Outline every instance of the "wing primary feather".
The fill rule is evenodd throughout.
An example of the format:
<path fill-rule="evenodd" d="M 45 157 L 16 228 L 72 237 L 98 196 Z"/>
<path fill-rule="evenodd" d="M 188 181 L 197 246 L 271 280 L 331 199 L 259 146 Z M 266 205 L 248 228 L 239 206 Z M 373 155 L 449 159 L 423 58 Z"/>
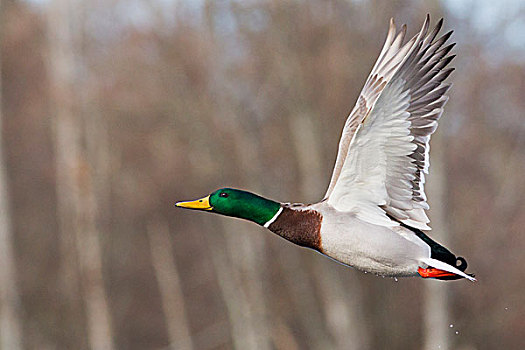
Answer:
<path fill-rule="evenodd" d="M 456 55 L 449 55 L 455 44 L 445 44 L 453 32 L 438 36 L 444 22 L 441 18 L 430 31 L 430 16 L 427 15 L 418 33 L 406 42 L 406 25 L 398 31 L 392 19 L 385 42 L 359 97 L 345 124 L 333 175 L 325 197 L 328 203 L 338 210 L 354 212 L 358 218 L 378 225 L 393 226 L 398 225 L 387 217 L 387 213 L 404 224 L 423 230 L 430 229 L 425 211 L 428 207 L 424 190 L 425 178 L 429 165 L 429 137 L 436 129 L 438 120 L 448 99 L 446 94 L 451 85 L 445 82 L 454 69 L 446 67 Z"/>

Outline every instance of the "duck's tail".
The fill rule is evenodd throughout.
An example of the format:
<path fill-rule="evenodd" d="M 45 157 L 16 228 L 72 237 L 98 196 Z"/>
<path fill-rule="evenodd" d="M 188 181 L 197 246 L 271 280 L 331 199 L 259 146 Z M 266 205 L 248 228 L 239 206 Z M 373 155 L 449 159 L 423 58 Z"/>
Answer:
<path fill-rule="evenodd" d="M 476 281 L 473 274 L 466 274 L 467 262 L 463 257 L 457 257 L 446 248 L 433 240 L 420 230 L 412 229 L 413 232 L 429 246 L 431 250 L 431 254 L 430 258 L 425 258 L 420 261 L 428 266 L 428 268 L 419 268 L 418 273 L 425 278 L 433 278 L 443 280 L 454 280 L 462 278 L 468 279 L 472 281 Z"/>
<path fill-rule="evenodd" d="M 471 281 L 476 281 L 474 274 L 468 274 L 464 272 L 468 265 L 466 260 L 462 257 L 457 257 L 446 248 L 432 239 L 420 230 L 398 221 L 400 225 L 412 231 L 419 238 L 429 246 L 431 251 L 431 256 L 427 258 L 423 258 L 419 261 L 427 266 L 427 268 L 420 267 L 418 270 L 419 275 L 424 278 L 433 278 L 443 280 L 455 280 L 465 278 Z"/>

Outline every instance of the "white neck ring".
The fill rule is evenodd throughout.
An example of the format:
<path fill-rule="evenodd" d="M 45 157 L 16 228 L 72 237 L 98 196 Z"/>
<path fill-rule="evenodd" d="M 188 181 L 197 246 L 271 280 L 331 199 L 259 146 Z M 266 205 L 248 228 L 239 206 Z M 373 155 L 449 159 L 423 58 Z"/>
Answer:
<path fill-rule="evenodd" d="M 276 214 L 268 221 L 263 225 L 266 228 L 268 228 L 279 216 L 283 210 L 283 207 L 280 207 Z"/>

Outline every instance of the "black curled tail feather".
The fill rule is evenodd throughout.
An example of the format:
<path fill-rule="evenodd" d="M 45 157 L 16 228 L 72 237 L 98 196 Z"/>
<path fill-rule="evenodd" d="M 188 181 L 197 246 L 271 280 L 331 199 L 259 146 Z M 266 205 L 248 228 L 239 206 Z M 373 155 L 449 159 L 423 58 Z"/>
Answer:
<path fill-rule="evenodd" d="M 457 257 L 456 260 L 455 267 L 462 271 L 463 272 L 465 271 L 468 265 L 466 260 L 462 257 Z"/>

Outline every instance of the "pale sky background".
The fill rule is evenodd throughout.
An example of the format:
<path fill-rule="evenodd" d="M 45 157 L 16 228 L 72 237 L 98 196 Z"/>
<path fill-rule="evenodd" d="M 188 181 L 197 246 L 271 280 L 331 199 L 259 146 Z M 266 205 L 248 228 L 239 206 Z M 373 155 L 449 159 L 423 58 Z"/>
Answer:
<path fill-rule="evenodd" d="M 518 59 L 525 59 L 525 1 L 521 0 L 441 0 L 442 4 L 455 16 L 459 19 L 469 22 L 479 35 L 486 37 L 488 47 L 497 48 L 492 54 L 501 54 L 509 49 L 520 56 Z M 145 0 L 127 0 L 120 2 L 119 8 L 123 10 L 118 14 L 123 23 L 129 22 L 138 27 L 150 25 L 150 11 L 151 7 Z M 168 17 L 175 12 L 175 8 L 178 4 L 182 5 L 188 10 L 200 8 L 204 4 L 204 0 L 149 0 L 149 4 L 156 3 L 166 9 L 163 13 Z M 45 5 L 50 0 L 25 0 L 37 6 Z M 500 35 L 494 35 L 495 28 L 503 28 L 503 41 Z M 462 35 L 461 28 L 455 28 L 457 33 Z"/>

